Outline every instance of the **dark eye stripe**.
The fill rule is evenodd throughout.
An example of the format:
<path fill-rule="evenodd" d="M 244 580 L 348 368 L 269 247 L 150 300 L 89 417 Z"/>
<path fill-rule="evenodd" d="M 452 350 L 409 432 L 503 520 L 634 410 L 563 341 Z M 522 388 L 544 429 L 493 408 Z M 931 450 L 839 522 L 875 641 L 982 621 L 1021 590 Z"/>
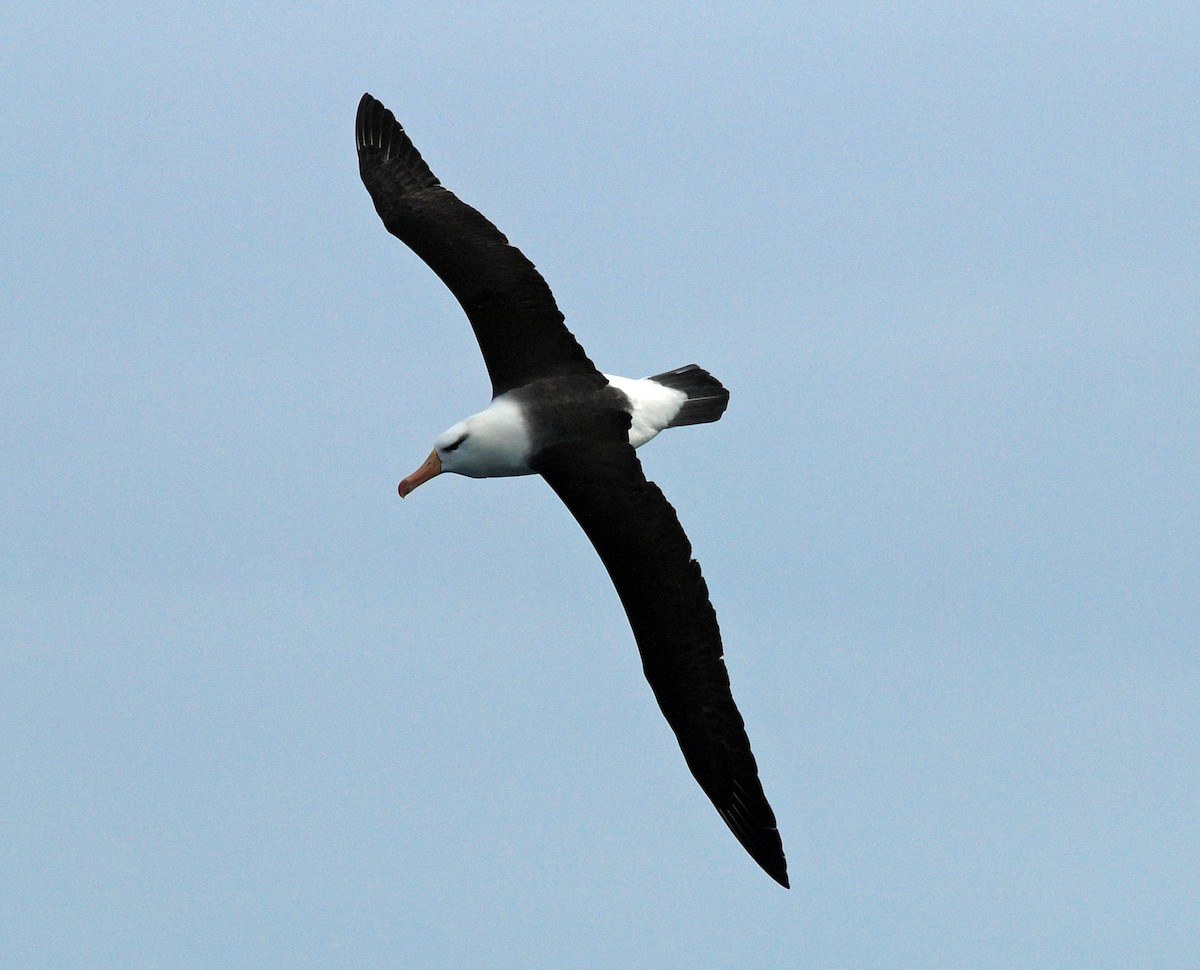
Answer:
<path fill-rule="evenodd" d="M 465 434 L 451 444 L 443 448 L 443 451 L 448 452 L 454 452 L 466 439 L 467 435 Z"/>

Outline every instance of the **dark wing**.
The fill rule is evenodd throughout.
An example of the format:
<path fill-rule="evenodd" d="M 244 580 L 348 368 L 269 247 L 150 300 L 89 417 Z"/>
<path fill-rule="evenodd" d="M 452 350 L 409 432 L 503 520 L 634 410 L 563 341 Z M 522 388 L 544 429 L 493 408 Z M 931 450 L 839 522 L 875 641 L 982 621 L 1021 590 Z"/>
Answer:
<path fill-rule="evenodd" d="M 575 374 L 597 375 L 596 369 L 567 328 L 549 287 L 530 261 L 486 218 L 441 186 L 391 112 L 368 94 L 364 94 L 357 112 L 356 139 L 361 177 L 386 228 L 414 251 L 439 276 L 465 309 L 478 341 L 496 395 L 539 378 Z"/>
<path fill-rule="evenodd" d="M 673 509 L 657 486 L 647 480 L 628 441 L 608 440 L 573 441 L 549 447 L 531 461 L 570 510 L 597 550 L 623 603 L 641 654 L 645 675 L 667 720 L 676 735 L 689 768 L 730 829 L 756 862 L 775 880 L 787 888 L 786 862 L 774 814 L 764 794 L 742 719 L 733 700 L 716 616 L 698 563 L 691 556 L 691 546 Z"/>

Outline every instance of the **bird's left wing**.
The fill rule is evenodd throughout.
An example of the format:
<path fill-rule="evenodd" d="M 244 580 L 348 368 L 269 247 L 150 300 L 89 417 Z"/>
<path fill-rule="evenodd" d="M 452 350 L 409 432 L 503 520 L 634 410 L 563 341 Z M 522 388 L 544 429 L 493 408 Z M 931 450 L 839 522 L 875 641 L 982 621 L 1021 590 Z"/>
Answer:
<path fill-rule="evenodd" d="M 674 731 L 690 770 L 735 836 L 760 866 L 781 885 L 788 886 L 786 862 L 774 814 L 764 794 L 742 718 L 732 697 L 716 616 L 698 563 L 691 556 L 691 545 L 674 511 L 657 486 L 646 479 L 633 449 L 627 442 L 608 437 L 597 440 L 574 440 L 554 445 L 537 454 L 531 462 L 576 518 L 603 561 L 624 607 L 641 654 L 645 675 L 667 720 Z"/>

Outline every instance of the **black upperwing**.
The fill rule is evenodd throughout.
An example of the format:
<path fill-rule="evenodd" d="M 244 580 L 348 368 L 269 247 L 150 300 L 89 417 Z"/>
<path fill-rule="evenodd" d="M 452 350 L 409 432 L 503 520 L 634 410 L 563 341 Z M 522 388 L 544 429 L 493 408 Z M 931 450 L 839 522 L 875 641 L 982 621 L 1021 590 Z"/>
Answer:
<path fill-rule="evenodd" d="M 691 556 L 691 545 L 674 511 L 657 486 L 646 479 L 632 447 L 624 440 L 576 440 L 553 445 L 536 455 L 531 464 L 544 477 L 584 529 L 606 567 L 627 614 L 641 654 L 645 675 L 667 720 L 674 731 L 691 772 L 741 844 L 772 878 L 787 888 L 786 862 L 775 817 L 763 791 L 744 724 L 733 699 L 716 616 L 698 563 Z"/>
<path fill-rule="evenodd" d="M 356 139 L 361 177 L 386 228 L 414 251 L 438 275 L 462 305 L 474 329 L 496 396 L 541 377 L 599 373 L 568 329 L 547 284 L 533 265 L 491 222 L 440 184 L 391 112 L 367 93 L 358 104 Z"/>

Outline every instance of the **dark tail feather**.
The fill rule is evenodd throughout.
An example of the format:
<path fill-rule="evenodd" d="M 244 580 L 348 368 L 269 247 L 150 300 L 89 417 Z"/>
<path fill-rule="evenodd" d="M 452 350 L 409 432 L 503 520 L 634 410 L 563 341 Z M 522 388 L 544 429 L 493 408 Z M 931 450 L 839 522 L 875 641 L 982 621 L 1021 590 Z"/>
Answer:
<path fill-rule="evenodd" d="M 691 364 L 674 370 L 653 376 L 649 379 L 669 388 L 684 392 L 688 398 L 668 427 L 714 422 L 722 416 L 728 404 L 729 392 L 716 378 L 695 364 Z"/>

